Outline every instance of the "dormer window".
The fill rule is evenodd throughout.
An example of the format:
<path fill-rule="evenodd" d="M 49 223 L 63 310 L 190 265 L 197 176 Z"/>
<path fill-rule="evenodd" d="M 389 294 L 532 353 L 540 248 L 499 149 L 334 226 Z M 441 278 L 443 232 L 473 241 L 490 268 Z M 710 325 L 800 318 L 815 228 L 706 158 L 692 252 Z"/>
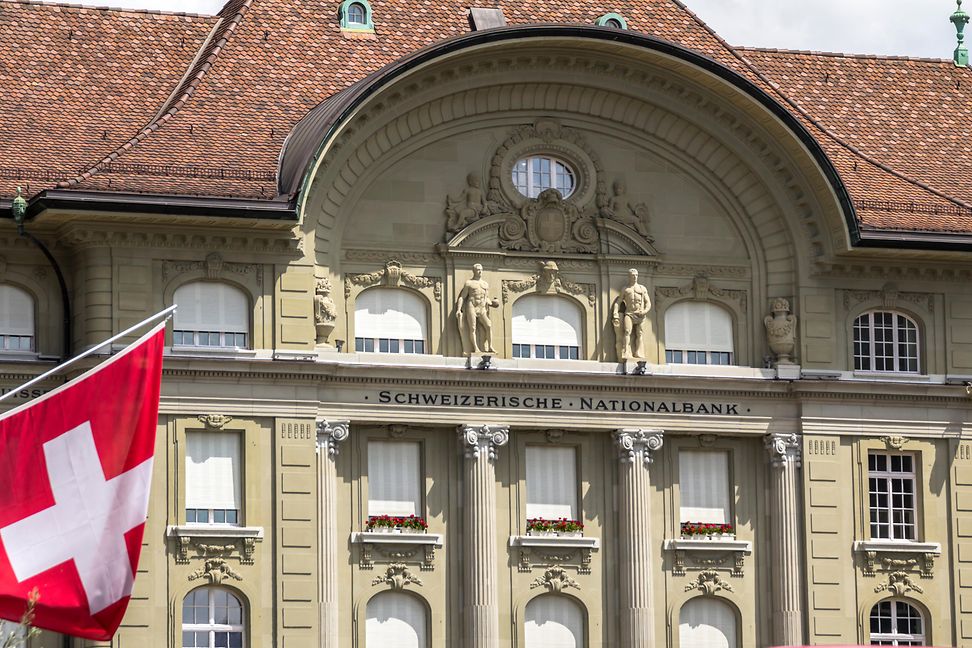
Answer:
<path fill-rule="evenodd" d="M 628 28 L 626 21 L 621 15 L 612 12 L 605 14 L 598 18 L 595 24 L 599 26 L 625 30 Z"/>
<path fill-rule="evenodd" d="M 340 21 L 340 25 L 343 30 L 362 32 L 374 32 L 374 27 L 372 16 L 372 10 L 370 4 L 365 0 L 346 0 L 342 4 L 339 11 Z"/>

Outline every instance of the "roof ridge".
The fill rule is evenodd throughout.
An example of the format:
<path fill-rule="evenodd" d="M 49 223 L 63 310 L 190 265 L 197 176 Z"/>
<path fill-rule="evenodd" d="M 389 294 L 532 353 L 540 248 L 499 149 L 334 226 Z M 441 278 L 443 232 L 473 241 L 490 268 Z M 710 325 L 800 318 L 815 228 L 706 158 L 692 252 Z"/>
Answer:
<path fill-rule="evenodd" d="M 721 36 L 681 0 L 669 0 L 687 14 L 701 27 L 713 37 L 731 54 L 735 56 L 734 48 Z"/>
<path fill-rule="evenodd" d="M 73 2 L 38 0 L 0 0 L 0 4 L 19 5 L 27 5 L 33 7 L 68 9 L 73 9 L 85 11 L 110 12 L 121 14 L 130 14 L 182 18 L 212 18 L 216 14 L 208 14 L 170 11 L 155 9 L 142 9 L 103 5 L 87 5 Z"/>
<path fill-rule="evenodd" d="M 769 79 L 761 70 L 738 51 L 734 49 L 733 53 L 750 71 L 771 88 L 782 99 L 812 125 L 843 148 L 866 162 L 901 180 L 961 207 L 972 208 L 972 204 L 952 196 L 910 176 L 876 159 L 845 140 L 817 120 L 796 101 L 787 95 L 778 84 Z"/>
<path fill-rule="evenodd" d="M 179 112 L 190 99 L 206 74 L 212 67 L 254 0 L 231 0 L 222 8 L 220 20 L 200 47 L 199 52 L 187 68 L 187 71 L 173 93 L 162 105 L 154 118 L 133 137 L 93 165 L 89 169 L 74 177 L 57 183 L 57 188 L 69 188 L 79 184 L 96 174 L 107 165 L 112 163 L 162 127 Z M 224 15 L 232 12 L 227 9 L 235 5 L 235 13 L 229 18 Z M 209 55 L 203 58 L 202 54 L 209 50 Z"/>
<path fill-rule="evenodd" d="M 836 52 L 825 51 L 745 46 L 739 46 L 732 46 L 732 50 L 747 52 L 747 51 L 768 53 L 795 54 L 840 58 L 875 60 L 906 61 L 932 63 L 953 63 L 951 59 L 927 57 L 914 57 L 902 55 L 890 55 Z"/>

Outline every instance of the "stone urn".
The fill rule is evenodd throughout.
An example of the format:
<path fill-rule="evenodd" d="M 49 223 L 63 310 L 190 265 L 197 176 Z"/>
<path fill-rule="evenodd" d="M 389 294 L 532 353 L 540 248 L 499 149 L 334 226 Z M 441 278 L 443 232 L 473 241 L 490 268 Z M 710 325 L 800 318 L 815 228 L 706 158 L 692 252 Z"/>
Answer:
<path fill-rule="evenodd" d="M 315 321 L 316 342 L 318 345 L 329 344 L 329 338 L 335 328 L 336 318 L 336 307 L 330 295 L 332 288 L 330 278 L 325 277 L 317 279 L 315 294 L 315 307 L 314 311 Z"/>
<path fill-rule="evenodd" d="M 791 313 L 788 300 L 778 297 L 774 302 L 772 308 L 772 314 L 765 317 L 764 322 L 769 347 L 776 357 L 777 364 L 793 364 L 793 354 L 795 346 L 796 316 Z"/>

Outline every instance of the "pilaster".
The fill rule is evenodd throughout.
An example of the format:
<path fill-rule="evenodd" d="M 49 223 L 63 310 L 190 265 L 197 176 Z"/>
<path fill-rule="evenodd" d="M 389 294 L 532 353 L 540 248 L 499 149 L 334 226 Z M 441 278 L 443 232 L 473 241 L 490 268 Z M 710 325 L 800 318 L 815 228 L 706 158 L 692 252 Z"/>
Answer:
<path fill-rule="evenodd" d="M 770 433 L 764 439 L 765 447 L 769 455 L 771 490 L 771 531 L 773 594 L 774 643 L 782 645 L 800 645 L 804 643 L 804 614 L 802 602 L 802 570 L 803 558 L 800 542 L 800 528 L 801 512 L 798 473 L 801 467 L 801 438 L 798 434 Z"/>
<path fill-rule="evenodd" d="M 317 448 L 320 482 L 320 525 L 321 541 L 320 545 L 321 567 L 321 648 L 338 648 L 338 567 L 337 560 L 339 543 L 337 529 L 337 473 L 335 463 L 341 445 L 350 435 L 349 421 L 337 421 L 319 420 L 317 424 Z"/>
<path fill-rule="evenodd" d="M 509 437 L 509 427 L 504 425 L 461 425 L 458 429 L 460 446 L 464 455 L 464 559 L 465 569 L 463 578 L 465 645 L 469 648 L 500 648 L 497 578 L 498 562 L 497 556 L 496 487 L 495 463 L 499 448 L 507 444 Z"/>
<path fill-rule="evenodd" d="M 653 592 L 652 575 L 656 573 L 652 567 L 651 498 L 650 467 L 653 462 L 653 453 L 663 446 L 663 432 L 659 430 L 632 428 L 616 430 L 614 437 L 619 450 L 619 531 L 620 565 L 621 647 L 628 648 L 654 645 L 655 641 Z"/>

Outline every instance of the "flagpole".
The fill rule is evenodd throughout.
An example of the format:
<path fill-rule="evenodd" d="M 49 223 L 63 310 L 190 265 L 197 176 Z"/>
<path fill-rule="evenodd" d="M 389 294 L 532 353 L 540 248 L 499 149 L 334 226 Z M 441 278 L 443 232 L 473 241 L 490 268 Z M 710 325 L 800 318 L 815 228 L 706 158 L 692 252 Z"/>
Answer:
<path fill-rule="evenodd" d="M 0 402 L 12 397 L 35 384 L 44 380 L 54 374 L 58 373 L 77 362 L 95 353 L 101 349 L 161 318 L 169 319 L 176 310 L 178 305 L 173 305 L 133 326 L 123 331 L 80 354 L 60 364 L 48 371 L 15 388 L 0 396 Z"/>

